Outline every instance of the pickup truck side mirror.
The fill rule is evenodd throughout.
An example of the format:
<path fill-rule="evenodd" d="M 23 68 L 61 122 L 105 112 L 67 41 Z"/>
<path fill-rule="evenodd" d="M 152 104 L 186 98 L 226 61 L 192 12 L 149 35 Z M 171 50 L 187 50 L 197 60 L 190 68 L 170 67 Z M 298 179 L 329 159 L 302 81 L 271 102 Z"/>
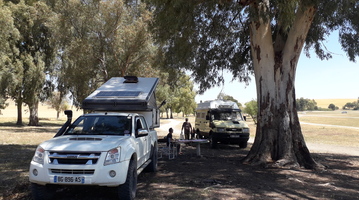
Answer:
<path fill-rule="evenodd" d="M 147 136 L 149 132 L 147 131 L 149 130 L 143 129 L 138 129 L 138 132 L 137 137 Z"/>

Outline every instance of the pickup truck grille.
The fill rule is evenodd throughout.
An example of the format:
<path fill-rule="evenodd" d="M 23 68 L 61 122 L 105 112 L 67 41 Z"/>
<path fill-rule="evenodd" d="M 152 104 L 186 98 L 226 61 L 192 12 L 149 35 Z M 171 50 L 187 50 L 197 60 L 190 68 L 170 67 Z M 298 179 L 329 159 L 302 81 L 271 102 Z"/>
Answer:
<path fill-rule="evenodd" d="M 81 170 L 65 169 L 51 169 L 51 173 L 56 174 L 91 174 L 89 175 L 94 174 L 94 171 L 96 170 Z"/>
<path fill-rule="evenodd" d="M 226 128 L 226 131 L 233 131 L 238 132 L 242 132 L 242 128 Z"/>
<path fill-rule="evenodd" d="M 101 153 L 97 152 L 71 152 L 50 152 L 49 156 L 50 162 L 50 164 L 56 164 L 54 165 L 62 164 L 67 165 L 65 164 L 88 165 L 95 165 L 100 157 Z"/>

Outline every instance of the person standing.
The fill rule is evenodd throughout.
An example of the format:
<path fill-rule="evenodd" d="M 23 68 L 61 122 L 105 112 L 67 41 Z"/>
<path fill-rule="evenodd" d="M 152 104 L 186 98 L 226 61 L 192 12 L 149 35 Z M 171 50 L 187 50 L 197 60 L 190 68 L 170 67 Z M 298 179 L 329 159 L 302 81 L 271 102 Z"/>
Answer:
<path fill-rule="evenodd" d="M 184 130 L 185 139 L 188 140 L 189 140 L 190 135 L 192 131 L 192 127 L 190 122 L 188 122 L 188 118 L 186 118 L 185 121 L 182 126 L 181 131 L 182 133 Z"/>

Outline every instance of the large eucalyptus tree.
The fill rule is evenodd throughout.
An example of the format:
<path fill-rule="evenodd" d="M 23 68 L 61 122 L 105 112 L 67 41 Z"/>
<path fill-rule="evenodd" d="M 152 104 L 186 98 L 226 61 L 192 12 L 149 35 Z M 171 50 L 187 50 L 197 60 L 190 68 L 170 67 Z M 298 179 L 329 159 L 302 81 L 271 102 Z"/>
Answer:
<path fill-rule="evenodd" d="M 6 5 L 11 12 L 12 20 L 16 30 L 10 35 L 19 36 L 12 48 L 12 52 L 8 54 L 10 57 L 7 62 L 9 77 L 8 81 L 12 83 L 7 88 L 8 95 L 16 102 L 18 109 L 18 116 L 17 123 L 18 125 L 22 124 L 22 104 L 25 103 L 29 108 L 29 125 L 38 125 L 38 105 L 44 95 L 45 87 L 47 85 L 45 76 L 51 72 L 52 63 L 54 59 L 55 49 L 51 42 L 52 31 L 50 27 L 53 19 L 53 12 L 47 7 L 45 3 L 35 1 L 28 4 L 24 3 L 24 0 L 17 3 L 8 2 Z M 9 41 L 15 40 L 10 36 Z"/>
<path fill-rule="evenodd" d="M 257 130 L 254 144 L 243 162 L 254 165 L 299 166 L 316 169 L 323 167 L 313 159 L 306 145 L 301 130 L 296 109 L 295 80 L 297 65 L 302 49 L 309 55 L 309 49 L 314 48 L 316 54 L 322 59 L 331 59 L 330 53 L 326 51 L 322 41 L 332 32 L 338 29 L 341 46 L 347 53 L 350 60 L 354 61 L 359 54 L 359 17 L 359 2 L 355 0 L 239 0 L 210 0 L 206 1 L 170 0 L 149 0 L 150 9 L 154 9 L 155 17 L 154 30 L 158 40 L 166 54 L 166 65 L 176 67 L 180 66 L 192 71 L 194 80 L 200 85 L 200 93 L 223 82 L 222 71 L 226 69 L 231 71 L 234 79 L 241 81 L 248 81 L 249 74 L 254 73 L 257 90 L 258 114 Z"/>
<path fill-rule="evenodd" d="M 16 47 L 16 44 L 20 37 L 20 32 L 16 29 L 10 8 L 3 3 L 5 2 L 0 1 L 0 25 L 1 29 L 0 30 L 0 63 L 0 109 L 4 109 L 7 105 L 6 100 L 10 98 L 9 91 L 9 87 L 13 86 L 14 80 L 14 76 L 16 75 L 14 69 L 16 64 L 15 60 L 18 55 L 19 51 Z"/>
<path fill-rule="evenodd" d="M 75 105 L 79 106 L 83 99 L 85 98 L 100 85 L 112 77 L 117 76 L 133 75 L 140 76 L 156 76 L 157 72 L 152 66 L 156 48 L 153 44 L 152 36 L 148 30 L 148 21 L 151 20 L 151 13 L 146 10 L 144 6 L 130 3 L 133 1 L 114 0 L 104 1 L 97 0 L 89 1 L 68 0 L 70 1 L 48 1 L 54 8 L 59 17 L 58 32 L 58 41 L 61 48 L 59 54 L 61 63 L 58 67 L 59 72 L 58 82 L 62 90 L 67 90 L 71 92 Z"/>

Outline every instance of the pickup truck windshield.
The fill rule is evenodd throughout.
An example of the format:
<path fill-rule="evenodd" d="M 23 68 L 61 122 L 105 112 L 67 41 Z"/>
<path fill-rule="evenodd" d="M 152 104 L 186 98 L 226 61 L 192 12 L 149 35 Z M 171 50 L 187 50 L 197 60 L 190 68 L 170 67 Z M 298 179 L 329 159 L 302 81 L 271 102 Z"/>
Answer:
<path fill-rule="evenodd" d="M 132 126 L 131 125 L 131 117 L 123 116 L 110 116 L 83 116 L 77 119 L 67 130 L 64 135 L 123 135 L 130 134 Z"/>

